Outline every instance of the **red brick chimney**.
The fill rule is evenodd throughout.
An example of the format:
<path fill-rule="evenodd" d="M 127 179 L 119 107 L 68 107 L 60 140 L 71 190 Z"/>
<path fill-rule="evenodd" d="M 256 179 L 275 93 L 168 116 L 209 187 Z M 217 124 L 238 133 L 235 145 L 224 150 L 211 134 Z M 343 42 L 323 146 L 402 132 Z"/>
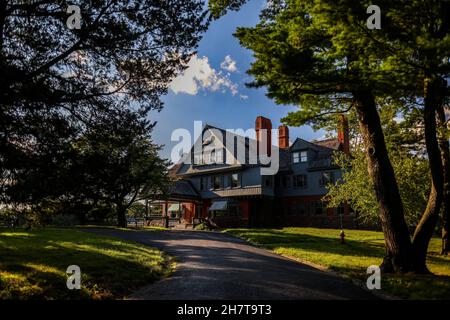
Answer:
<path fill-rule="evenodd" d="M 287 126 L 285 125 L 280 125 L 278 128 L 278 136 L 279 142 L 278 140 L 278 145 L 280 149 L 285 149 L 289 147 L 289 130 Z"/>
<path fill-rule="evenodd" d="M 345 153 L 348 154 L 350 153 L 349 138 L 349 129 L 348 120 L 346 116 L 342 114 L 339 115 L 338 134 L 338 140 L 341 146 L 341 150 Z"/>
<path fill-rule="evenodd" d="M 258 141 L 257 150 L 258 157 L 260 154 L 259 145 L 263 143 L 266 143 L 266 148 L 268 157 L 269 156 L 271 156 L 272 137 L 271 136 L 272 124 L 270 119 L 260 116 L 258 116 L 255 123 L 256 139 Z M 266 131 L 265 133 L 266 137 L 264 137 L 263 132 L 264 128 Z"/>

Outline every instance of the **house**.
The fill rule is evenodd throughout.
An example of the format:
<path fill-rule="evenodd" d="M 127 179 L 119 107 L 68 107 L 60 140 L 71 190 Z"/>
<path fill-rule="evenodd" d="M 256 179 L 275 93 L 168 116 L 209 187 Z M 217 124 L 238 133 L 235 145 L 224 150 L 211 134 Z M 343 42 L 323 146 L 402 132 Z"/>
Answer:
<path fill-rule="evenodd" d="M 204 126 L 201 137 L 195 142 L 190 152 L 185 154 L 179 162 L 170 169 L 170 174 L 177 180 L 171 191 L 170 200 L 165 209 L 166 214 L 178 218 L 186 224 L 190 224 L 203 218 L 208 218 L 221 227 L 297 226 L 338 227 L 342 224 L 351 228 L 354 222 L 353 215 L 347 206 L 336 208 L 328 208 L 326 202 L 327 184 L 341 178 L 341 170 L 333 162 L 333 152 L 349 152 L 348 122 L 345 116 L 341 116 L 337 139 L 331 139 L 309 142 L 298 137 L 290 144 L 289 128 L 283 125 L 278 128 L 278 147 L 272 144 L 272 125 L 270 119 L 258 116 L 255 124 L 256 140 L 209 125 Z M 267 162 L 269 158 L 277 161 L 277 171 L 271 175 L 266 173 L 270 166 Z"/>

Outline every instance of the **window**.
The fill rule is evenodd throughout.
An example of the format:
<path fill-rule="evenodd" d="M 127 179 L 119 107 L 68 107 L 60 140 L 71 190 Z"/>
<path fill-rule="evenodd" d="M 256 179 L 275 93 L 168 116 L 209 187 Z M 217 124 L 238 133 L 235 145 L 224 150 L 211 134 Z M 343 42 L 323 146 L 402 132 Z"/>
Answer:
<path fill-rule="evenodd" d="M 306 151 L 302 151 L 298 152 L 294 152 L 293 155 L 293 163 L 306 163 L 308 160 L 308 152 Z"/>
<path fill-rule="evenodd" d="M 319 184 L 321 187 L 325 187 L 326 186 L 330 183 L 333 183 L 334 181 L 334 176 L 333 172 L 322 172 L 321 177 L 319 180 Z"/>
<path fill-rule="evenodd" d="M 198 154 L 194 154 L 194 160 L 193 158 L 194 164 L 194 165 L 198 165 L 203 164 L 203 157 L 201 153 L 196 153 Z"/>
<path fill-rule="evenodd" d="M 303 163 L 308 161 L 308 156 L 307 151 L 301 151 L 300 154 L 300 162 L 302 162 Z"/>
<path fill-rule="evenodd" d="M 203 153 L 202 160 L 202 164 L 209 164 L 211 163 L 210 158 L 211 158 L 211 154 L 213 151 L 210 152 L 206 150 L 204 150 Z"/>
<path fill-rule="evenodd" d="M 235 216 L 233 217 L 240 216 L 240 212 L 239 208 L 240 209 L 238 205 L 234 204 L 233 204 L 229 206 L 228 211 L 228 215 L 231 216 Z"/>
<path fill-rule="evenodd" d="M 231 174 L 229 177 L 229 185 L 231 188 L 235 188 L 240 187 L 240 178 L 238 173 L 234 173 L 236 174 Z"/>
<path fill-rule="evenodd" d="M 311 213 L 314 215 L 321 215 L 325 214 L 325 209 L 326 209 L 322 201 L 312 201 L 311 204 Z"/>
<path fill-rule="evenodd" d="M 263 176 L 263 183 L 265 187 L 272 187 L 273 185 L 273 176 Z"/>
<path fill-rule="evenodd" d="M 297 207 L 296 211 L 297 215 L 302 215 L 302 216 L 306 214 L 306 212 L 305 203 L 302 201 L 297 203 Z"/>
<path fill-rule="evenodd" d="M 223 155 L 223 149 L 212 149 L 206 150 L 206 148 L 203 152 L 203 163 L 206 164 L 221 164 L 224 162 Z"/>
<path fill-rule="evenodd" d="M 290 180 L 291 176 L 287 175 L 285 175 L 281 177 L 281 183 L 283 188 L 287 188 L 290 187 Z"/>
<path fill-rule="evenodd" d="M 216 153 L 214 162 L 218 164 L 222 164 L 224 163 L 223 156 L 223 150 L 218 150 L 218 152 Z"/>
<path fill-rule="evenodd" d="M 240 217 L 241 215 L 241 211 L 239 203 L 232 201 L 228 200 L 226 209 L 222 210 L 216 210 L 212 211 L 212 216 L 215 217 Z"/>
<path fill-rule="evenodd" d="M 223 188 L 222 187 L 222 176 L 214 176 L 213 179 L 213 188 L 214 190 L 219 189 Z"/>
<path fill-rule="evenodd" d="M 203 191 L 206 189 L 206 178 L 202 177 L 200 179 L 200 190 Z"/>
<path fill-rule="evenodd" d="M 339 206 L 334 209 L 336 210 L 334 210 L 336 215 L 344 215 L 344 205 L 343 204 L 339 205 Z"/>
<path fill-rule="evenodd" d="M 275 187 L 278 188 L 280 187 L 280 182 L 281 184 L 280 177 L 281 176 L 276 175 L 274 181 L 275 179 L 274 183 L 275 181 Z"/>
<path fill-rule="evenodd" d="M 294 186 L 298 188 L 306 188 L 307 186 L 307 175 L 300 174 L 302 175 L 296 175 L 294 179 Z"/>

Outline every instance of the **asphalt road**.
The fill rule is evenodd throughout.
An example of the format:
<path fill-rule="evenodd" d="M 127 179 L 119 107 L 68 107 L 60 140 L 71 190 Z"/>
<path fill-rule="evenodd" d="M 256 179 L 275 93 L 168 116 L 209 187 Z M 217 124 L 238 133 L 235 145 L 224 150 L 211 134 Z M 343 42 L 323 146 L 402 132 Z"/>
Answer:
<path fill-rule="evenodd" d="M 258 300 L 287 299 L 375 299 L 374 295 L 354 285 L 350 281 L 301 263 L 296 262 L 251 245 L 244 241 L 227 234 L 211 232 L 179 231 L 163 231 L 159 232 L 143 231 L 128 231 L 101 229 L 89 230 L 89 232 L 120 237 L 126 239 L 159 248 L 175 258 L 177 265 L 176 269 L 172 276 L 141 289 L 129 298 L 136 299 L 184 300 L 211 299 L 253 299 Z"/>

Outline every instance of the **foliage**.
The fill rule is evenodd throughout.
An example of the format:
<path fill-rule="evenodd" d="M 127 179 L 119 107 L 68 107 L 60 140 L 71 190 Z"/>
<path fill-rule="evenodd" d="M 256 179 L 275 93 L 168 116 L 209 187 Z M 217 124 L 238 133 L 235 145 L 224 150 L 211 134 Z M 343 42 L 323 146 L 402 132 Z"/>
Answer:
<path fill-rule="evenodd" d="M 442 168 L 435 128 L 435 111 L 442 107 L 443 97 L 449 94 L 446 81 L 450 68 L 449 15 L 450 1 L 401 1 L 385 0 L 377 3 L 383 10 L 383 27 L 379 30 L 369 30 L 366 25 L 368 2 L 347 0 L 282 0 L 268 2 L 260 17 L 260 21 L 254 28 L 238 28 L 236 35 L 242 46 L 253 51 L 255 58 L 248 73 L 255 78 L 250 87 L 266 87 L 268 96 L 280 104 L 296 104 L 300 109 L 281 120 L 295 126 L 314 122 L 325 115 L 348 112 L 352 107 L 357 109 L 362 134 L 365 141 L 368 166 L 377 198 L 388 250 L 383 264 L 384 270 L 403 272 L 411 268 L 419 272 L 425 272 L 426 249 L 436 224 L 442 193 Z M 420 101 L 424 103 L 422 118 L 425 126 L 425 140 L 433 183 L 429 201 L 411 243 L 404 217 L 402 200 L 385 143 L 377 109 L 385 107 L 377 99 L 388 97 L 412 102 L 413 106 L 409 111 L 420 110 Z M 212 7 L 217 6 L 216 13 L 223 14 L 229 9 L 234 9 L 246 1 L 222 0 L 213 2 Z M 418 17 L 417 12 L 423 13 Z"/>
<path fill-rule="evenodd" d="M 207 221 L 205 221 L 198 224 L 194 227 L 195 230 L 204 231 L 210 231 L 215 230 L 218 228 Z"/>
<path fill-rule="evenodd" d="M 0 210 L 0 225 L 3 225 L 2 224 L 15 227 L 24 223 L 24 217 L 20 210 L 16 210 L 12 208 L 5 207 Z"/>
<path fill-rule="evenodd" d="M 76 185 L 78 181 L 69 179 L 66 170 L 76 156 L 77 151 L 73 147 L 74 142 L 99 120 L 125 109 L 144 117 L 150 109 L 160 110 L 163 106 L 160 96 L 166 93 L 170 82 L 186 66 L 209 22 L 203 0 L 134 1 L 71 1 L 82 9 L 82 29 L 70 29 L 66 26 L 68 1 L 43 0 L 39 1 L 2 1 L 0 5 L 0 96 L 0 201 L 8 203 L 35 204 L 48 197 L 55 198 L 64 195 L 67 186 Z M 120 120 L 116 118 L 119 122 L 107 124 L 113 126 L 120 126 Z"/>
<path fill-rule="evenodd" d="M 75 215 L 69 215 L 65 214 L 63 215 L 56 215 L 52 220 L 52 224 L 56 226 L 62 226 L 66 227 L 70 226 L 74 226 L 80 223 Z"/>
<path fill-rule="evenodd" d="M 0 295 L 1 299 L 122 299 L 140 287 L 148 284 L 166 275 L 171 271 L 168 259 L 161 251 L 147 246 L 110 237 L 106 237 L 84 232 L 67 229 L 55 229 L 49 228 L 28 232 L 18 229 L 13 230 L 0 228 Z M 67 290 L 66 285 L 67 276 L 66 271 L 69 264 L 76 264 L 80 266 L 82 273 L 81 290 Z"/>
<path fill-rule="evenodd" d="M 365 154 L 362 150 L 352 150 L 352 155 L 351 159 L 342 154 L 336 154 L 334 158 L 335 163 L 341 167 L 343 171 L 342 180 L 328 186 L 329 190 L 327 197 L 330 207 L 336 207 L 343 203 L 347 203 L 358 213 L 358 217 L 361 221 L 370 225 L 379 225 L 379 206 L 376 199 L 372 181 L 367 173 L 367 162 Z M 406 153 L 392 151 L 390 154 L 397 179 L 405 211 L 405 216 L 408 226 L 412 227 L 416 226 L 426 205 L 428 197 L 430 181 L 428 163 L 425 159 Z"/>
<path fill-rule="evenodd" d="M 146 217 L 145 216 L 146 212 L 146 208 L 145 205 L 140 202 L 134 202 L 129 208 L 127 212 L 127 215 L 131 217 L 140 218 Z"/>
<path fill-rule="evenodd" d="M 405 216 L 408 226 L 413 227 L 418 223 L 427 203 L 430 186 L 430 172 L 423 145 L 423 131 L 418 127 L 414 116 L 406 114 L 402 117 L 398 117 L 396 112 L 401 108 L 394 102 L 384 101 L 384 105 L 380 112 L 386 143 L 393 168 L 395 172 L 405 212 Z M 354 132 L 351 154 L 350 158 L 337 152 L 334 156 L 334 162 L 343 169 L 342 179 L 334 184 L 329 185 L 328 198 L 332 207 L 336 207 L 342 203 L 348 203 L 358 214 L 358 218 L 364 222 L 374 225 L 379 225 L 378 213 L 380 208 L 376 198 L 372 181 L 367 172 L 368 166 L 364 146 L 359 135 L 356 122 L 350 121 L 350 132 Z M 350 112 L 350 119 L 354 119 L 354 112 Z M 323 119 L 323 126 L 330 126 Z"/>
<path fill-rule="evenodd" d="M 154 194 L 162 194 L 168 190 L 169 180 L 167 173 L 168 161 L 161 159 L 158 154 L 160 147 L 154 144 L 151 140 L 150 134 L 153 126 L 144 119 L 140 119 L 136 114 L 128 111 L 118 111 L 115 115 L 101 119 L 78 140 L 75 147 L 78 151 L 77 161 L 72 171 L 76 171 L 82 185 L 76 187 L 82 193 L 80 197 L 94 200 L 99 200 L 114 204 L 118 217 L 118 223 L 122 226 L 126 226 L 125 215 L 127 209 L 137 201 Z"/>

